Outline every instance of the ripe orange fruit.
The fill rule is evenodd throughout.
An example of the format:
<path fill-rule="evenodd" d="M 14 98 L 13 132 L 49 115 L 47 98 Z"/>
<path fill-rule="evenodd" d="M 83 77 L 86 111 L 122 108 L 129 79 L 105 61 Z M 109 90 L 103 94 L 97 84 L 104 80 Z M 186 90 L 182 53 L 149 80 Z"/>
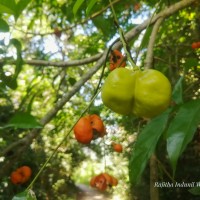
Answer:
<path fill-rule="evenodd" d="M 191 46 L 194 50 L 195 49 L 198 48 L 198 44 L 195 42 L 193 42 Z"/>
<path fill-rule="evenodd" d="M 102 191 L 105 191 L 106 190 L 108 186 L 116 186 L 118 184 L 118 180 L 114 177 L 110 175 L 107 173 L 102 173 L 98 175 L 93 177 L 90 181 L 90 186 L 93 187 L 94 187 Z"/>
<path fill-rule="evenodd" d="M 126 63 L 125 58 L 119 50 L 113 50 L 112 52 L 111 50 L 110 63 L 110 71 L 114 70 L 116 68 L 121 67 L 125 67 L 126 65 Z"/>
<path fill-rule="evenodd" d="M 18 172 L 14 171 L 11 173 L 11 174 L 10 178 L 12 183 L 18 185 L 16 184 L 21 184 L 22 183 L 21 180 L 22 177 L 21 176 Z"/>
<path fill-rule="evenodd" d="M 24 166 L 20 167 L 20 168 L 16 170 L 19 174 L 21 174 L 22 178 L 21 182 L 22 180 L 22 183 L 24 183 L 29 180 L 30 176 L 31 176 L 32 172 L 31 168 L 27 166 Z"/>
<path fill-rule="evenodd" d="M 106 133 L 106 130 L 102 120 L 101 119 L 98 115 L 94 114 L 92 115 L 88 115 L 81 118 L 74 127 L 74 131 L 75 137 L 77 141 L 83 144 L 88 144 L 92 141 L 91 140 L 95 139 L 99 137 L 103 137 Z"/>
<path fill-rule="evenodd" d="M 193 42 L 191 46 L 194 50 L 195 49 L 200 48 L 200 42 Z"/>
<path fill-rule="evenodd" d="M 106 134 L 105 126 L 104 126 L 103 122 L 99 116 L 95 114 L 91 115 L 90 116 L 91 123 L 92 129 L 96 132 L 92 132 L 94 133 L 92 134 L 97 133 L 97 136 L 102 137 Z"/>
<path fill-rule="evenodd" d="M 107 173 L 103 173 L 101 174 L 105 177 L 107 185 L 111 185 L 110 184 L 112 181 L 112 177 Z"/>
<path fill-rule="evenodd" d="M 113 186 L 117 186 L 118 185 L 118 181 L 115 177 L 111 176 L 112 181 L 111 182 L 112 187 Z"/>
<path fill-rule="evenodd" d="M 141 4 L 139 3 L 135 3 L 134 6 L 134 10 L 135 12 L 139 10 L 141 8 Z"/>
<path fill-rule="evenodd" d="M 99 175 L 97 175 L 95 179 L 95 187 L 100 190 L 103 191 L 105 191 L 107 189 L 107 185 L 106 178 L 101 174 Z"/>
<path fill-rule="evenodd" d="M 30 179 L 32 172 L 31 168 L 27 166 L 24 166 L 20 167 L 11 173 L 10 179 L 11 177 L 11 182 L 14 184 L 22 184 L 26 182 Z"/>
<path fill-rule="evenodd" d="M 74 132 L 76 140 L 81 143 L 85 144 L 89 144 L 91 141 L 93 137 L 93 132 L 92 127 L 91 125 L 89 116 L 84 116 L 86 117 L 82 117 L 77 123 L 74 128 Z"/>
<path fill-rule="evenodd" d="M 113 141 L 112 146 L 114 151 L 121 153 L 123 150 L 123 148 L 121 144 L 115 143 Z"/>

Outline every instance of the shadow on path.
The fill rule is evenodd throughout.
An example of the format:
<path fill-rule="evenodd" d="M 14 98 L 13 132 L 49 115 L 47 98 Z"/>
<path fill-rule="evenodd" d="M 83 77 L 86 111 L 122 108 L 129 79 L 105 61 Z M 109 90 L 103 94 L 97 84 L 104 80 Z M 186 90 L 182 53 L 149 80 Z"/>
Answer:
<path fill-rule="evenodd" d="M 112 200 L 111 194 L 110 196 L 109 194 L 105 192 L 101 192 L 95 189 L 83 184 L 78 184 L 76 185 L 78 190 L 79 190 L 76 197 L 76 200 Z"/>

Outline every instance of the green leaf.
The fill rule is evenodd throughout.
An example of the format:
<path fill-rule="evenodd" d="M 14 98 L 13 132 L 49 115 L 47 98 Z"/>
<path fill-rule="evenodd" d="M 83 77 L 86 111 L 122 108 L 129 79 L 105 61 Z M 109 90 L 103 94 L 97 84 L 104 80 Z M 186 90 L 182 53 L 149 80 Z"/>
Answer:
<path fill-rule="evenodd" d="M 28 113 L 18 112 L 10 119 L 10 120 L 7 125 L 6 125 L 2 128 L 6 128 L 10 127 L 26 129 L 35 128 L 42 128 L 41 124 L 38 122 L 36 118 Z"/>
<path fill-rule="evenodd" d="M 195 58 L 190 58 L 186 59 L 186 60 L 184 64 L 184 68 L 187 70 L 188 70 L 196 66 L 198 66 L 199 62 L 199 60 Z"/>
<path fill-rule="evenodd" d="M 75 16 L 77 12 L 81 6 L 83 4 L 84 0 L 77 0 L 73 7 L 73 12 Z"/>
<path fill-rule="evenodd" d="M 88 5 L 86 9 L 86 15 L 89 15 L 90 13 L 90 12 L 94 6 L 97 1 L 98 0 L 90 0 Z"/>
<path fill-rule="evenodd" d="M 155 150 L 158 141 L 160 137 L 163 133 L 166 127 L 168 119 L 169 114 L 171 110 L 172 109 L 168 109 L 168 110 L 153 119 L 149 122 L 138 136 L 137 140 L 130 159 L 129 167 L 130 171 L 129 173 L 130 179 L 132 183 L 136 184 L 138 183 L 143 172 L 150 157 Z"/>
<path fill-rule="evenodd" d="M 101 30 L 104 36 L 109 36 L 112 30 L 112 27 L 114 27 L 113 22 L 111 19 L 105 19 L 104 17 L 100 16 L 93 18 L 92 20 L 94 24 L 97 28 Z"/>
<path fill-rule="evenodd" d="M 23 60 L 22 59 L 21 53 L 22 49 L 22 45 L 21 45 L 20 41 L 14 38 L 10 40 L 10 46 L 12 43 L 13 47 L 14 45 L 17 51 L 17 55 L 16 66 L 15 73 L 13 78 L 16 79 L 17 79 L 18 76 L 22 69 Z"/>
<path fill-rule="evenodd" d="M 140 46 L 141 50 L 143 48 L 146 48 L 149 42 L 149 39 L 151 35 L 152 29 L 151 25 L 150 27 L 147 28 L 142 39 Z"/>
<path fill-rule="evenodd" d="M 17 4 L 16 9 L 15 18 L 17 21 L 17 18 L 21 15 L 23 11 L 31 1 L 32 0 L 20 0 Z"/>
<path fill-rule="evenodd" d="M 175 103 L 178 104 L 178 105 L 183 103 L 183 99 L 182 95 L 183 93 L 182 84 L 183 80 L 183 76 L 181 76 L 174 87 L 173 93 L 172 94 L 172 98 Z"/>
<path fill-rule="evenodd" d="M 9 26 L 6 21 L 5 21 L 2 19 L 0 19 L 0 32 L 9 32 Z"/>
<path fill-rule="evenodd" d="M 17 83 L 16 79 L 15 79 L 11 76 L 6 76 L 3 71 L 4 70 L 0 70 L 0 77 L 4 84 L 10 88 L 14 90 L 17 88 Z"/>
<path fill-rule="evenodd" d="M 35 194 L 32 190 L 27 190 L 29 191 L 25 191 L 18 194 L 13 197 L 12 200 L 37 200 Z"/>
<path fill-rule="evenodd" d="M 0 13 L 4 13 L 13 14 L 14 15 L 15 14 L 16 6 L 15 0 L 0 0 Z"/>
<path fill-rule="evenodd" d="M 167 132 L 167 150 L 174 174 L 175 174 L 176 167 L 178 159 L 185 149 L 187 145 L 192 139 L 194 134 L 197 127 L 200 122 L 200 100 L 193 100 L 191 101 L 186 103 L 181 106 L 178 111 L 175 117 L 171 123 Z"/>
<path fill-rule="evenodd" d="M 72 77 L 69 77 L 68 82 L 69 80 L 70 85 L 72 86 L 76 83 L 76 79 Z"/>
<path fill-rule="evenodd" d="M 188 191 L 194 195 L 200 195 L 200 182 L 195 183 L 199 185 L 198 186 L 193 188 L 189 189 L 190 190 Z"/>

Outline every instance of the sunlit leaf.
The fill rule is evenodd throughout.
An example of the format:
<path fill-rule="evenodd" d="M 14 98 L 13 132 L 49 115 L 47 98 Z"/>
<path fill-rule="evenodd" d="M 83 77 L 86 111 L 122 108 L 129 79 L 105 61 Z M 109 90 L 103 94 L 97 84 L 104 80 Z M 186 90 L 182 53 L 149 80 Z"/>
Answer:
<path fill-rule="evenodd" d="M 163 133 L 166 127 L 168 119 L 169 114 L 171 110 L 170 109 L 165 112 L 159 116 L 153 119 L 149 122 L 138 136 L 137 140 L 130 159 L 129 167 L 130 171 L 129 173 L 130 179 L 132 183 L 136 184 L 138 183 L 143 172 L 150 157 L 154 151 L 156 147 L 158 141 L 160 137 Z"/>
<path fill-rule="evenodd" d="M 89 15 L 90 13 L 90 12 L 94 6 L 97 1 L 98 0 L 90 0 L 86 9 L 86 15 Z"/>
<path fill-rule="evenodd" d="M 35 195 L 33 191 L 31 190 L 27 190 L 29 191 L 25 191 L 16 195 L 11 199 L 13 200 L 37 200 Z"/>
<path fill-rule="evenodd" d="M 73 12 L 75 16 L 77 12 L 81 6 L 83 4 L 84 0 L 77 0 L 73 7 Z"/>
<path fill-rule="evenodd" d="M 15 0 L 0 0 L 0 13 L 2 13 L 15 14 L 16 6 Z"/>
<path fill-rule="evenodd" d="M 16 7 L 15 18 L 17 21 L 17 18 L 21 15 L 23 11 L 31 1 L 32 0 L 21 0 L 17 3 Z"/>
<path fill-rule="evenodd" d="M 178 111 L 175 117 L 171 123 L 167 132 L 167 150 L 172 167 L 173 171 L 173 173 L 175 173 L 177 162 L 181 154 L 182 154 L 189 142 L 191 142 L 198 124 L 200 123 L 200 100 L 193 100 L 183 105 L 182 105 Z"/>

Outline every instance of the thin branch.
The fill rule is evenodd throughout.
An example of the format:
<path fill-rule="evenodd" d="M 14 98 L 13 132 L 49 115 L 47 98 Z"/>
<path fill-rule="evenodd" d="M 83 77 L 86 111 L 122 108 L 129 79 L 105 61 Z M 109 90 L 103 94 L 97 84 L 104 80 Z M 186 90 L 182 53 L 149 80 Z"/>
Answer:
<path fill-rule="evenodd" d="M 97 61 L 103 54 L 104 53 L 99 53 L 95 55 L 88 58 L 85 58 L 81 60 L 62 61 L 52 61 L 36 60 L 23 60 L 23 63 L 26 64 L 34 66 L 41 66 L 45 67 L 46 66 L 63 67 L 67 67 L 78 66 L 88 64 Z M 17 61 L 15 60 L 8 61 L 10 60 L 6 61 L 6 64 L 16 64 Z M 2 60 L 0 60 L 0 65 L 5 63 L 6 58 Z"/>

